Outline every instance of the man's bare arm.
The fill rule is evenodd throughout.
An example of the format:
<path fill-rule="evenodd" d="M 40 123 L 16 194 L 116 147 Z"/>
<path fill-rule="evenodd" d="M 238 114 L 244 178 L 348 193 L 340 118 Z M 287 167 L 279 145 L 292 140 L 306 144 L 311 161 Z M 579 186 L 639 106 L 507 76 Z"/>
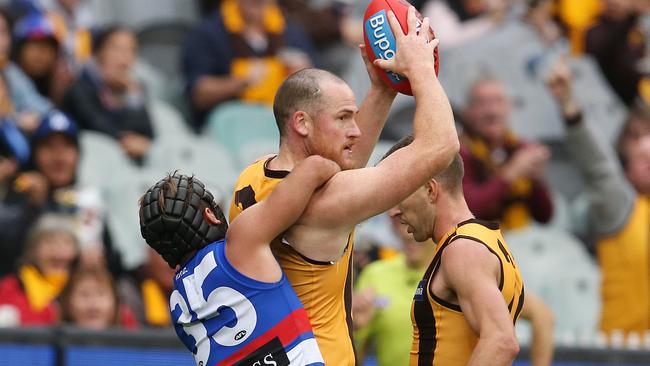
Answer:
<path fill-rule="evenodd" d="M 394 15 L 389 13 L 389 21 L 394 29 L 400 29 L 396 34 L 398 45 L 397 55 L 390 61 L 383 61 L 378 64 L 408 77 L 415 97 L 416 105 L 415 117 L 413 122 L 414 140 L 412 144 L 397 151 L 384 160 L 376 167 L 343 171 L 332 178 L 324 188 L 315 195 L 309 208 L 309 217 L 318 218 L 318 225 L 322 227 L 337 227 L 352 226 L 366 219 L 389 209 L 401 201 L 432 177 L 446 168 L 459 151 L 459 143 L 450 104 L 445 93 L 436 76 L 433 59 L 433 51 L 437 44 L 437 40 L 428 42 L 424 33 L 403 35 Z M 413 8 L 409 12 L 409 29 L 415 29 L 415 16 Z M 428 26 L 428 19 L 424 18 L 423 27 Z"/>
<path fill-rule="evenodd" d="M 280 280 L 282 272 L 273 255 L 269 246 L 272 240 L 279 236 L 293 224 L 303 212 L 315 190 L 319 187 L 341 168 L 335 163 L 319 156 L 310 156 L 302 162 L 279 184 L 268 198 L 244 211 L 232 222 L 227 234 L 226 255 L 231 264 L 241 273 L 249 277 L 260 281 L 273 282 Z"/>
<path fill-rule="evenodd" d="M 228 233 L 230 242 L 236 246 L 254 249 L 255 247 L 264 246 L 268 244 L 293 224 L 303 212 L 315 190 L 341 169 L 335 162 L 316 155 L 309 157 L 299 164 L 274 190 L 268 198 L 244 211 L 232 222 Z"/>
<path fill-rule="evenodd" d="M 519 348 L 514 329 L 514 325 L 506 304 L 498 287 L 499 275 L 499 260 L 488 249 L 477 243 L 466 239 L 458 239 L 448 246 L 442 254 L 441 274 L 444 282 L 456 295 L 463 313 L 473 331 L 478 335 L 479 339 L 468 365 L 510 365 L 518 354 Z"/>
<path fill-rule="evenodd" d="M 369 60 L 366 53 L 364 45 L 360 45 L 359 49 L 371 82 L 371 87 L 359 108 L 359 111 L 356 117 L 356 121 L 361 132 L 361 136 L 355 145 L 357 163 L 354 165 L 359 168 L 365 167 L 379 138 L 381 132 L 384 126 L 392 103 L 397 93 L 395 90 L 387 86 L 381 79 L 378 73 L 380 72 Z"/>
<path fill-rule="evenodd" d="M 216 104 L 222 102 L 235 96 L 242 92 L 248 84 L 248 80 L 227 76 L 223 77 L 219 76 L 209 76 L 205 75 L 200 77 L 196 82 L 191 92 L 191 99 L 194 106 L 199 109 L 204 110 L 208 110 Z"/>

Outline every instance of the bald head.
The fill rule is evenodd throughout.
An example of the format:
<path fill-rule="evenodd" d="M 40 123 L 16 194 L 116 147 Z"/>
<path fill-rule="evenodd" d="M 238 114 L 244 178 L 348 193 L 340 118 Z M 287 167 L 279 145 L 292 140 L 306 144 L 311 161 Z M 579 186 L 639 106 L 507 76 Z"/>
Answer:
<path fill-rule="evenodd" d="M 340 83 L 345 85 L 344 81 L 335 75 L 327 71 L 313 68 L 307 68 L 294 73 L 287 78 L 280 86 L 275 97 L 273 108 L 275 118 L 281 137 L 285 135 L 286 131 L 286 123 L 293 114 L 298 111 L 303 111 L 313 116 L 317 114 L 321 108 L 325 100 L 322 88 L 322 83 L 327 82 Z"/>

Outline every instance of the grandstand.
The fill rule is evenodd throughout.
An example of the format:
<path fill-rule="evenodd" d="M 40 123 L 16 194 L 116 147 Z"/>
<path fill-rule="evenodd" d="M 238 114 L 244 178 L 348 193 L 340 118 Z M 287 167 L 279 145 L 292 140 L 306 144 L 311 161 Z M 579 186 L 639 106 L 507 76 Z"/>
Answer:
<path fill-rule="evenodd" d="M 157 278 L 172 278 L 174 272 L 156 263 L 141 236 L 137 208 L 141 193 L 170 171 L 196 175 L 215 193 L 222 209 L 230 207 L 234 185 L 240 172 L 255 160 L 278 151 L 279 135 L 271 106 L 275 90 L 287 73 L 309 65 L 335 71 L 350 85 L 360 103 L 371 84 L 355 45 L 361 40 L 361 15 L 369 1 L 319 0 L 277 1 L 293 33 L 280 43 L 289 47 L 270 56 L 238 55 L 223 42 L 231 33 L 206 35 L 207 24 L 220 14 L 220 0 L 83 0 L 79 1 L 49 0 L 0 0 L 0 101 L 0 275 L 0 342 L 0 365 L 193 365 L 194 361 L 173 332 L 168 312 L 169 289 Z M 520 143 L 546 146 L 548 155 L 530 179 L 544 184 L 553 215 L 544 221 L 529 207 L 526 219 L 505 227 L 504 234 L 523 274 L 527 290 L 536 293 L 553 312 L 554 366 L 650 365 L 650 236 L 629 234 L 628 241 L 646 241 L 614 266 L 634 268 L 646 278 L 626 276 L 626 286 L 644 286 L 637 300 L 646 304 L 644 325 L 602 327 L 603 283 L 612 279 L 598 254 L 603 242 L 623 231 L 635 203 L 648 197 L 617 158 L 636 150 L 632 147 L 620 149 L 619 134 L 629 138 L 630 144 L 650 138 L 650 93 L 642 86 L 650 80 L 650 6 L 628 0 L 630 9 L 624 16 L 636 25 L 618 43 L 636 40 L 625 49 L 597 50 L 588 30 L 601 25 L 602 9 L 585 24 L 577 15 L 584 9 L 601 9 L 607 1 L 551 0 L 553 12 L 531 20 L 531 8 L 546 1 L 503 0 L 506 8 L 498 18 L 487 9 L 458 23 L 489 20 L 495 23 L 448 47 L 433 21 L 440 43 L 440 79 L 452 104 L 467 147 L 474 141 L 470 125 L 474 85 L 482 79 L 498 80 L 508 95 L 508 130 Z M 110 293 L 116 315 L 97 330 L 74 317 L 65 320 L 57 316 L 64 282 L 52 286 L 45 274 L 14 300 L 11 285 L 3 280 L 26 281 L 24 275 L 40 264 L 26 261 L 27 242 L 40 214 L 64 215 L 71 220 L 77 243 L 64 277 L 70 278 L 77 264 L 106 267 L 111 276 Z M 611 154 L 593 157 L 603 161 L 586 177 L 571 145 L 571 130 L 545 80 L 557 61 L 566 60 L 573 76 L 573 91 L 583 116 Z M 362 223 L 357 231 L 359 258 L 386 259 L 401 251 L 401 243 L 385 214 Z M 398 95 L 368 165 L 374 165 L 399 138 L 410 132 L 415 108 L 414 98 Z M 38 148 L 54 132 L 66 135 L 74 149 L 70 163 L 56 154 Z M 533 328 L 523 319 L 516 328 L 522 350 L 515 364 L 529 366 L 534 343 Z M 34 45 L 53 47 L 51 64 L 43 75 L 32 63 L 40 57 L 23 51 Z M 485 218 L 510 223 L 510 204 L 528 204 L 526 193 L 506 197 L 497 214 Z M 611 201 L 630 196 L 628 208 L 603 206 L 608 196 L 595 189 L 610 184 L 624 186 L 628 191 L 609 190 Z M 499 163 L 489 172 L 496 175 L 514 152 L 504 148 L 484 158 Z M 456 10 L 462 0 L 430 0 L 417 2 L 425 16 L 430 3 L 446 3 Z M 76 127 L 61 127 L 52 116 L 52 108 L 63 112 Z M 603 62 L 602 53 L 623 53 L 630 58 L 616 63 Z M 363 365 L 379 365 L 376 347 L 369 346 Z M 16 146 L 30 143 L 31 158 L 22 158 Z M 8 123 L 17 126 L 22 137 L 5 133 Z M 591 216 L 611 218 L 608 228 Z M 634 79 L 635 90 L 626 90 L 624 81 Z M 629 127 L 629 111 L 635 111 L 635 127 Z M 14 170 L 5 175 L 8 160 L 15 161 Z M 69 164 L 72 175 L 57 180 Z M 31 305 L 29 321 L 20 313 Z M 325 13 L 337 23 L 320 22 Z M 11 40 L 11 48 L 3 49 L 3 39 Z M 241 67 L 241 59 L 259 59 Z M 119 58 L 133 52 L 133 62 Z M 356 272 L 368 263 L 358 261 Z M 410 340 L 412 334 L 393 334 Z M 642 166 L 639 174 L 650 175 Z"/>

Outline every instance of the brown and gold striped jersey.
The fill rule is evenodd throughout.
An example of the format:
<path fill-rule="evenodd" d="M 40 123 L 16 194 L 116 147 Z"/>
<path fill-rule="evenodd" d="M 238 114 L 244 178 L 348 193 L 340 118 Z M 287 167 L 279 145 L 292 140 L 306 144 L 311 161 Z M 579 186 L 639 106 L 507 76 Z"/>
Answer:
<path fill-rule="evenodd" d="M 524 302 L 524 289 L 522 277 L 513 257 L 499 229 L 499 224 L 472 219 L 459 224 L 442 237 L 434 253 L 434 257 L 416 291 L 412 304 L 411 316 L 414 332 L 410 361 L 410 365 L 424 366 L 439 365 L 451 366 L 467 364 L 478 341 L 478 337 L 471 328 L 458 304 L 453 304 L 437 297 L 431 290 L 431 283 L 441 263 L 442 254 L 446 247 L 458 239 L 467 239 L 484 246 L 499 259 L 501 271 L 499 287 L 514 323 L 520 315 Z"/>

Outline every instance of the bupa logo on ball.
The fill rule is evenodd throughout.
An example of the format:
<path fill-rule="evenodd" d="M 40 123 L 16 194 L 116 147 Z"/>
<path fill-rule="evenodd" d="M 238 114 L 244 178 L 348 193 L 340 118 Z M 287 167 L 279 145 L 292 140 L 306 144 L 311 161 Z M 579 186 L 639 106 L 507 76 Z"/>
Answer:
<path fill-rule="evenodd" d="M 396 47 L 396 43 L 395 38 L 390 28 L 390 24 L 388 22 L 385 10 L 381 10 L 366 20 L 365 26 L 366 34 L 374 54 L 379 58 L 386 60 L 392 59 L 395 55 Z M 402 79 L 401 75 L 386 71 L 386 73 L 394 84 L 398 84 Z"/>

